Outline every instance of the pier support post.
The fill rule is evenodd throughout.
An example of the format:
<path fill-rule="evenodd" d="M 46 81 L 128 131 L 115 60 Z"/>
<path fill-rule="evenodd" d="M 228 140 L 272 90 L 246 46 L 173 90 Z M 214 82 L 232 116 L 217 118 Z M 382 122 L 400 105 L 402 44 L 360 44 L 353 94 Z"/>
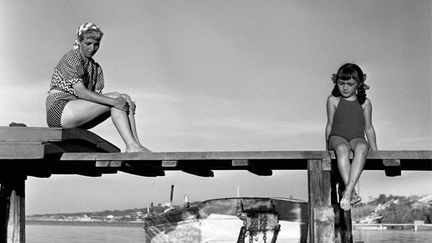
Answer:
<path fill-rule="evenodd" d="M 308 175 L 309 203 L 308 202 L 309 209 L 309 243 L 318 243 L 335 242 L 335 229 L 334 231 L 335 223 L 335 216 L 333 208 L 331 204 L 331 162 L 330 158 L 325 158 L 321 160 L 308 160 Z"/>
<path fill-rule="evenodd" d="M 340 195 L 340 191 L 345 191 L 345 186 L 338 172 L 337 164 L 332 162 L 331 185 L 332 189 L 331 194 L 331 200 L 335 215 L 335 234 L 336 242 L 345 243 L 353 243 L 352 225 L 351 210 L 347 211 L 342 210 L 339 205 Z"/>
<path fill-rule="evenodd" d="M 10 175 L 7 177 L 1 174 L 0 179 L 0 242 L 15 243 L 25 243 L 25 176 L 17 175 Z"/>
<path fill-rule="evenodd" d="M 352 225 L 351 210 L 347 211 L 344 211 L 340 206 L 337 199 L 336 200 L 336 195 L 332 196 L 332 197 L 334 205 L 335 214 L 337 219 L 336 222 L 336 237 L 340 238 L 340 242 L 343 243 L 353 243 Z M 343 191 L 345 190 L 345 186 L 343 182 L 341 177 L 338 175 L 338 189 L 339 191 Z M 336 191 L 336 185 L 333 186 L 334 190 Z M 334 167 L 334 171 L 338 170 L 336 169 L 338 168 Z"/>
<path fill-rule="evenodd" d="M 341 243 L 353 243 L 352 225 L 351 210 L 347 211 L 340 209 L 339 214 L 340 212 L 340 231 Z"/>

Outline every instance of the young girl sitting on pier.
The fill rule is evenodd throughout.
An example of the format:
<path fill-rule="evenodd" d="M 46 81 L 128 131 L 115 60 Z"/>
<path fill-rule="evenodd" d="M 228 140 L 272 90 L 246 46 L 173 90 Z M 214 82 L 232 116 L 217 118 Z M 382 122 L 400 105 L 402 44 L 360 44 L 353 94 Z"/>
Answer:
<path fill-rule="evenodd" d="M 336 74 L 333 74 L 332 79 L 334 83 L 334 88 L 331 95 L 327 98 L 327 115 L 326 140 L 327 150 L 333 150 L 336 155 L 338 168 L 342 179 L 345 185 L 345 190 L 341 193 L 340 206 L 343 210 L 347 211 L 351 209 L 351 206 L 361 201 L 361 199 L 356 193 L 354 189 L 357 182 L 364 167 L 369 149 L 373 150 L 377 150 L 375 130 L 372 124 L 372 108 L 370 100 L 366 96 L 366 91 L 369 87 L 365 84 L 366 76 L 357 64 L 347 63 L 340 67 Z M 353 151 L 353 159 L 351 165 L 349 159 L 350 151 Z M 366 133 L 367 140 L 364 138 Z"/>
<path fill-rule="evenodd" d="M 137 134 L 134 115 L 136 106 L 128 95 L 115 92 L 113 93 L 101 93 L 104 86 L 104 79 L 102 70 L 100 65 L 94 61 L 93 56 L 98 51 L 103 34 L 97 25 L 90 23 L 85 23 L 78 28 L 77 33 L 77 39 L 74 45 L 74 49 L 66 53 L 61 59 L 55 68 L 52 78 L 48 97 L 46 101 L 47 121 L 49 127 L 78 128 L 91 128 L 102 122 L 111 116 L 113 122 L 126 145 L 125 152 L 142 152 L 148 150 L 141 145 Z"/>

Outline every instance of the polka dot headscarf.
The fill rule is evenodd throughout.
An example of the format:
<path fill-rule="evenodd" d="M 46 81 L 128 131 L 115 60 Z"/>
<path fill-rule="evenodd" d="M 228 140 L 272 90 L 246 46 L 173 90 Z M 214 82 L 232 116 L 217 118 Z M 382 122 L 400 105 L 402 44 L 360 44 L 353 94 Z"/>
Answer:
<path fill-rule="evenodd" d="M 78 49 L 79 45 L 79 35 L 80 37 L 83 33 L 84 32 L 90 30 L 94 30 L 98 31 L 102 33 L 100 27 L 95 24 L 88 22 L 83 24 L 77 29 L 76 36 L 77 34 L 77 39 L 75 41 L 73 45 L 74 47 L 74 49 Z"/>

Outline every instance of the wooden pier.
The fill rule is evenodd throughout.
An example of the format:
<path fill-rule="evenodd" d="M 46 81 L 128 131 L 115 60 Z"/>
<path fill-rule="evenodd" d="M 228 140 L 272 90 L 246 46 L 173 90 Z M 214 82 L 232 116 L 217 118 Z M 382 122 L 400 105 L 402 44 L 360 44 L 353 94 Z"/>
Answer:
<path fill-rule="evenodd" d="M 99 176 L 109 173 L 125 172 L 137 175 L 151 177 L 164 176 L 166 171 L 175 170 L 199 176 L 210 177 L 214 176 L 213 170 L 246 170 L 259 176 L 271 176 L 273 170 L 308 170 L 309 212 L 309 229 L 308 242 L 353 242 L 350 213 L 338 209 L 336 188 L 337 178 L 334 167 L 334 154 L 327 151 L 238 151 L 216 152 L 166 152 L 120 153 L 118 148 L 95 134 L 81 129 L 71 129 L 24 127 L 0 127 L 0 242 L 16 243 L 25 241 L 25 181 L 28 176 L 41 177 L 49 177 L 54 174 L 74 174 L 86 176 Z M 432 151 L 373 151 L 368 154 L 365 170 L 383 170 L 387 176 L 396 176 L 401 175 L 401 170 L 432 171 Z"/>

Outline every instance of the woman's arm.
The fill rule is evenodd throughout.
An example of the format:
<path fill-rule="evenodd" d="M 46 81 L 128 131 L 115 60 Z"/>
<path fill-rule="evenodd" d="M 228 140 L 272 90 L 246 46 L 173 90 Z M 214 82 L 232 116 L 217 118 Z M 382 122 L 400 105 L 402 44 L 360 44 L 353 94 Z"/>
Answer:
<path fill-rule="evenodd" d="M 372 123 L 372 107 L 371 103 L 369 99 L 366 99 L 366 100 L 363 106 L 364 106 L 364 113 L 363 111 L 365 122 L 365 132 L 369 143 L 371 148 L 371 150 L 375 151 L 378 150 L 377 147 L 375 130 Z"/>
<path fill-rule="evenodd" d="M 337 99 L 333 96 L 329 96 L 327 100 L 326 108 L 327 112 L 327 122 L 325 130 L 325 138 L 326 150 L 328 150 L 328 141 L 332 126 L 333 122 L 333 118 L 334 116 Z"/>
<path fill-rule="evenodd" d="M 93 92 L 87 89 L 81 81 L 77 83 L 72 86 L 77 94 L 78 98 L 90 101 L 96 103 L 119 109 L 127 112 L 129 110 L 128 103 L 124 98 L 123 99 L 119 93 L 118 98 L 111 98 L 95 92 Z"/>

